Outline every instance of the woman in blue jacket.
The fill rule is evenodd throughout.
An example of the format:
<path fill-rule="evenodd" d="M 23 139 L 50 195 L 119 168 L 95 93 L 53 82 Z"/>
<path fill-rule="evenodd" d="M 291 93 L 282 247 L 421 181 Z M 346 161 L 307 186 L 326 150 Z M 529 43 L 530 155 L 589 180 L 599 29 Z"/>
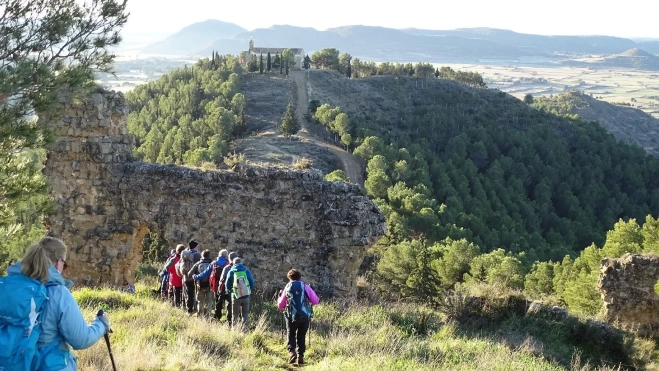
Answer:
<path fill-rule="evenodd" d="M 61 274 L 67 267 L 66 259 L 68 247 L 60 240 L 52 237 L 45 237 L 39 243 L 32 246 L 27 250 L 22 260 L 8 268 L 8 274 L 23 274 L 46 284 L 48 298 L 45 310 L 45 316 L 42 321 L 42 332 L 39 337 L 37 347 L 45 356 L 38 371 L 77 371 L 76 357 L 71 353 L 71 348 L 77 350 L 89 348 L 105 335 L 110 326 L 109 320 L 106 315 L 99 316 L 88 326 L 77 303 L 69 290 L 74 283 L 63 278 Z"/>

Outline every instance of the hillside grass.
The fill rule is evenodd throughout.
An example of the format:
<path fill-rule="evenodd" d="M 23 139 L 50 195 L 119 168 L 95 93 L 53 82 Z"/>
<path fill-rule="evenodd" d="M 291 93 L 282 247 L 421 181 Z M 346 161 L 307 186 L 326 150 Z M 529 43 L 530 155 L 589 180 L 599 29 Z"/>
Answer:
<path fill-rule="evenodd" d="M 445 315 L 420 305 L 400 303 L 369 305 L 354 303 L 324 302 L 316 307 L 308 342 L 305 370 L 481 370 L 619 370 L 619 364 L 606 359 L 623 359 L 647 369 L 657 369 L 651 361 L 654 353 L 654 343 L 649 341 L 604 339 L 581 320 L 571 324 L 517 316 L 511 311 L 499 308 L 504 315 L 487 318 L 472 317 L 465 321 L 448 320 Z M 251 314 L 252 329 L 245 333 L 229 329 L 225 324 L 191 316 L 152 296 L 150 288 L 156 286 L 154 278 L 147 277 L 136 284 L 137 294 L 131 295 L 108 289 L 81 289 L 74 292 L 86 318 L 90 321 L 100 307 L 106 310 L 112 322 L 113 332 L 110 336 L 113 354 L 119 370 L 282 370 L 299 368 L 287 363 L 283 319 L 271 301 L 253 300 Z M 102 340 L 87 350 L 77 352 L 79 370 L 112 370 L 106 343 Z"/>

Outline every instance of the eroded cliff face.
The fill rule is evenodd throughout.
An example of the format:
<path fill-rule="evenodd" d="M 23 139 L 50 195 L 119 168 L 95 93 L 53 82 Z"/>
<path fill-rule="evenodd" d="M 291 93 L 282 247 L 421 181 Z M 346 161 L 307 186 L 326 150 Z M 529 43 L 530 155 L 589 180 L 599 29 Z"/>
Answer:
<path fill-rule="evenodd" d="M 119 285 L 124 281 L 133 282 L 135 269 L 142 255 L 142 240 L 148 231 L 158 231 L 171 246 L 196 238 L 200 242 L 199 250 L 209 249 L 215 254 L 222 248 L 238 252 L 255 276 L 257 288 L 265 292 L 286 282 L 285 273 L 291 268 L 301 269 L 305 279 L 324 295 L 342 297 L 355 295 L 357 272 L 368 246 L 385 233 L 385 219 L 375 204 L 362 194 L 356 185 L 323 181 L 321 172 L 315 169 L 300 171 L 252 167 L 244 167 L 231 171 L 204 171 L 176 166 L 130 162 L 133 139 L 126 130 L 127 106 L 122 94 L 112 92 L 97 92 L 82 100 L 72 100 L 64 95 L 61 100 L 63 115 L 57 121 L 39 115 L 57 130 L 58 140 L 48 155 L 44 171 L 51 181 L 51 193 L 57 201 L 57 212 L 46 221 L 51 234 L 64 240 L 70 247 L 67 276 L 78 283 L 89 285 L 107 284 Z"/>
<path fill-rule="evenodd" d="M 644 336 L 659 336 L 659 296 L 655 293 L 654 288 L 659 278 L 659 256 L 653 255 L 626 254 L 619 259 L 603 258 L 598 285 L 598 289 L 602 295 L 604 303 L 602 313 L 608 321 L 633 330 Z"/>

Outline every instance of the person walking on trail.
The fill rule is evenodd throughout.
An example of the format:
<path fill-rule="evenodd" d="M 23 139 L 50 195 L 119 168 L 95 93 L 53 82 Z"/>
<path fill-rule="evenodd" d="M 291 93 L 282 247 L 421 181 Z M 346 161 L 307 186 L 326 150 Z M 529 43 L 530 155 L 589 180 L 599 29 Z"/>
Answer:
<path fill-rule="evenodd" d="M 185 250 L 185 245 L 179 244 L 176 249 L 176 253 L 168 259 L 164 269 L 169 273 L 170 284 L 173 288 L 174 302 L 174 307 L 182 307 L 182 291 L 183 283 L 182 278 L 177 272 L 177 266 L 180 261 L 182 252 Z"/>
<path fill-rule="evenodd" d="M 98 315 L 91 324 L 87 323 L 70 289 L 74 284 L 62 276 L 62 272 L 68 267 L 66 263 L 68 248 L 61 240 L 51 237 L 45 237 L 39 242 L 28 248 L 21 261 L 10 266 L 7 271 L 8 275 L 0 279 L 0 329 L 0 342 L 7 352 L 0 352 L 0 365 L 32 370 L 41 370 L 45 371 L 58 370 L 72 371 L 77 370 L 77 358 L 72 353 L 71 348 L 77 350 L 89 348 L 102 338 L 110 328 L 110 321 L 106 314 Z M 18 319 L 22 318 L 24 312 L 30 328 L 19 327 Z M 18 353 L 12 354 L 12 349 Z"/>
<path fill-rule="evenodd" d="M 231 291 L 227 289 L 226 285 L 227 279 L 229 272 L 233 266 L 233 262 L 235 258 L 238 258 L 238 254 L 236 252 L 232 252 L 228 254 L 229 265 L 225 265 L 225 266 L 221 273 L 219 281 L 220 287 L 219 291 L 222 293 L 222 305 L 226 304 L 226 312 L 227 310 L 226 322 L 230 327 L 232 323 L 233 306 L 232 305 L 232 295 Z"/>
<path fill-rule="evenodd" d="M 161 300 L 166 301 L 173 300 L 173 289 L 170 285 L 170 275 L 166 268 L 162 270 L 159 274 L 160 284 L 160 290 Z M 172 249 L 165 264 L 165 267 L 169 263 L 171 259 L 175 258 L 176 254 L 176 249 Z"/>
<path fill-rule="evenodd" d="M 189 274 L 191 269 L 194 264 L 201 260 L 201 255 L 197 250 L 198 242 L 193 239 L 188 242 L 188 248 L 181 253 L 181 258 L 177 265 L 177 274 L 182 278 L 183 284 L 183 292 L 188 314 L 193 314 L 195 310 L 195 282 L 191 274 Z"/>
<path fill-rule="evenodd" d="M 196 291 L 196 299 L 199 304 L 199 316 L 207 317 L 210 316 L 214 300 L 214 296 L 211 290 L 210 283 L 208 278 L 197 279 L 193 278 L 200 275 L 200 272 L 204 272 L 212 266 L 213 260 L 210 256 L 210 250 L 204 250 L 201 254 L 202 258 L 199 262 L 195 263 L 191 269 L 189 274 L 197 284 Z"/>
<path fill-rule="evenodd" d="M 231 293 L 232 301 L 232 328 L 238 328 L 239 317 L 241 322 L 241 328 L 244 332 L 249 329 L 249 320 L 250 298 L 251 293 L 254 289 L 254 282 L 252 274 L 242 263 L 242 259 L 237 257 L 233 261 L 233 266 L 229 271 L 226 281 L 226 285 L 227 291 Z"/>
<path fill-rule="evenodd" d="M 219 321 L 222 315 L 222 310 L 226 301 L 230 302 L 230 296 L 227 301 L 226 288 L 223 281 L 220 281 L 224 268 L 230 266 L 229 255 L 228 251 L 225 248 L 219 251 L 217 259 L 205 270 L 200 273 L 193 276 L 194 281 L 208 280 L 212 292 L 215 297 L 215 310 L 213 318 Z"/>
<path fill-rule="evenodd" d="M 289 353 L 289 363 L 294 363 L 303 364 L 306 347 L 306 334 L 309 328 L 310 320 L 312 313 L 311 305 L 318 305 L 319 299 L 311 286 L 305 285 L 301 278 L 301 273 L 295 269 L 291 269 L 287 275 L 289 282 L 281 292 L 277 302 L 279 311 L 284 311 L 288 341 L 286 346 Z"/>

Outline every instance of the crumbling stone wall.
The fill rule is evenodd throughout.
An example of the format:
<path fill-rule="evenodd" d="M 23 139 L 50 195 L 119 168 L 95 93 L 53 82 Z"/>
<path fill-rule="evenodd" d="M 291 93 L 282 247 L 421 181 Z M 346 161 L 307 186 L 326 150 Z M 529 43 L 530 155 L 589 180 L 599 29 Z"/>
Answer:
<path fill-rule="evenodd" d="M 604 301 L 602 312 L 607 321 L 618 324 L 635 330 L 641 334 L 654 336 L 659 334 L 659 296 L 655 293 L 654 288 L 659 278 L 659 256 L 632 254 L 626 254 L 619 259 L 603 258 L 598 284 L 598 288 Z"/>
<path fill-rule="evenodd" d="M 134 270 L 141 258 L 143 237 L 150 231 L 158 231 L 172 247 L 195 237 L 200 242 L 200 250 L 209 248 L 215 254 L 222 248 L 238 252 L 255 276 L 257 289 L 280 286 L 286 281 L 285 274 L 291 267 L 301 269 L 306 281 L 312 283 L 322 295 L 343 297 L 356 294 L 357 271 L 369 245 L 385 233 L 384 218 L 376 205 L 360 192 L 358 186 L 337 182 L 325 182 L 320 171 L 313 169 L 300 171 L 252 167 L 242 167 L 232 171 L 204 171 L 170 165 L 161 165 L 129 161 L 134 139 L 126 130 L 127 106 L 122 94 L 100 91 L 83 100 L 72 100 L 65 95 L 60 99 L 64 114 L 56 120 L 40 114 L 40 120 L 47 120 L 57 130 L 58 140 L 48 155 L 44 171 L 51 181 L 51 193 L 56 200 L 58 210 L 46 222 L 52 235 L 62 238 L 70 247 L 68 276 L 85 285 L 120 285 L 123 281 L 134 282 Z"/>

